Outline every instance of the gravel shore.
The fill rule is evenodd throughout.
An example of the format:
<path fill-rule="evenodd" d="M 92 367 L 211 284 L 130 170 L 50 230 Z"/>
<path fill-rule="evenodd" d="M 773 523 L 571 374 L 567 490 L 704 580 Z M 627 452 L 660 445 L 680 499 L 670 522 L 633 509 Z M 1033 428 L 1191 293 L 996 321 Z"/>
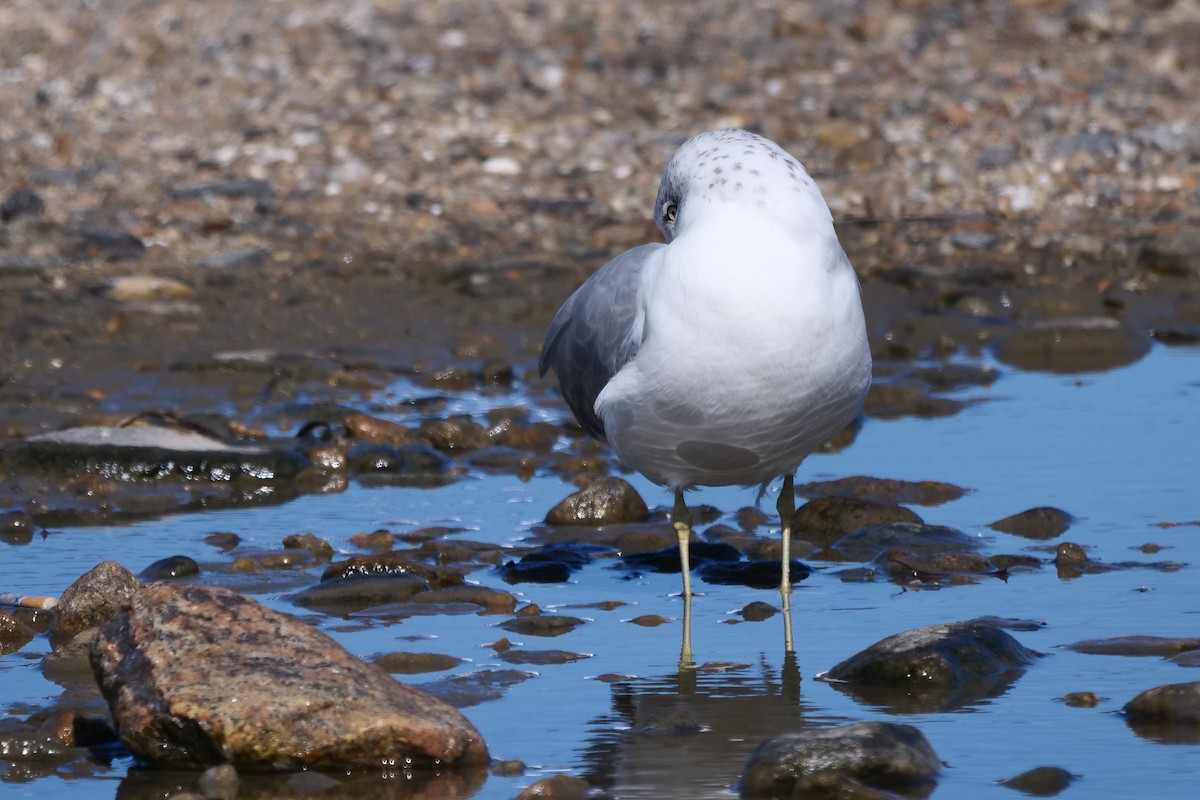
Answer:
<path fill-rule="evenodd" d="M 760 131 L 802 158 L 822 186 L 859 274 L 907 289 L 933 277 L 956 285 L 1082 287 L 1114 307 L 1147 293 L 1171 298 L 1170 316 L 1200 321 L 1200 48 L 1200 2 L 1123 0 L 853 3 L 436 2 L 79 2 L 14 0 L 0 8 L 0 218 L 0 373 L 12 393 L 70 381 L 62 370 L 103 362 L 124 346 L 127 368 L 203 347 L 354 345 L 430 348 L 431 363 L 457 356 L 526 359 L 558 300 L 612 253 L 657 236 L 648 217 L 661 169 L 679 141 L 703 129 L 737 125 Z"/>

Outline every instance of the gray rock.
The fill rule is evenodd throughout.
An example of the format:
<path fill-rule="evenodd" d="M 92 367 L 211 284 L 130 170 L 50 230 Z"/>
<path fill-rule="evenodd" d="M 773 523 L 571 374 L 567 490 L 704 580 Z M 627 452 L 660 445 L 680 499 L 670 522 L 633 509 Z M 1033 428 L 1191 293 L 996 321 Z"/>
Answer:
<path fill-rule="evenodd" d="M 64 592 L 55 611 L 49 630 L 50 643 L 56 648 L 68 642 L 84 630 L 97 627 L 115 615 L 141 589 L 141 583 L 132 573 L 116 562 L 104 561 L 86 573 L 69 586 Z"/>
<path fill-rule="evenodd" d="M 628 482 L 616 477 L 606 477 L 593 482 L 586 488 L 567 497 L 547 513 L 546 522 L 555 525 L 601 525 L 636 522 L 646 519 L 649 509 L 636 490 Z"/>
<path fill-rule="evenodd" d="M 268 771 L 313 768 L 341 769 L 402 762 L 417 768 L 454 765 L 485 770 L 489 753 L 478 731 L 456 710 L 418 690 L 400 684 L 379 667 L 360 661 L 321 631 L 224 588 L 153 583 L 135 595 L 127 608 L 101 627 L 92 649 L 92 666 L 123 742 L 138 758 L 155 765 L 195 768 L 230 762 L 236 768 Z"/>
<path fill-rule="evenodd" d="M 941 768 L 941 761 L 922 733 L 910 725 L 872 721 L 861 722 L 829 729 L 786 734 L 772 738 L 758 747 L 743 770 L 739 791 L 742 798 L 777 797 L 793 797 L 797 782 L 810 775 L 828 772 L 838 773 L 873 786 L 902 788 L 933 781 Z"/>
<path fill-rule="evenodd" d="M 864 702 L 886 706 L 894 711 L 918 713 L 956 708 L 985 697 L 995 696 L 1005 690 L 1016 678 L 1022 669 L 1042 655 L 1024 647 L 998 625 L 988 620 L 972 620 L 913 629 L 888 637 L 833 667 L 823 677 L 833 682 L 834 687 Z"/>

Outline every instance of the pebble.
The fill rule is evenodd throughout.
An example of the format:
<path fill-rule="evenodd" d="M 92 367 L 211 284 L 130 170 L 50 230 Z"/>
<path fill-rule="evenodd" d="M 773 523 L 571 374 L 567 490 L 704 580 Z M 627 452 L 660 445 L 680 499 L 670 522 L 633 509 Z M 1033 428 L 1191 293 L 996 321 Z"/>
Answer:
<path fill-rule="evenodd" d="M 595 526 L 642 521 L 648 517 L 648 508 L 638 492 L 625 480 L 613 476 L 596 480 L 583 489 L 567 497 L 546 514 L 546 523 L 553 525 L 588 525 Z"/>
<path fill-rule="evenodd" d="M 186 556 L 171 556 L 154 562 L 145 568 L 139 576 L 143 581 L 165 580 L 194 577 L 200 574 L 200 565 L 193 559 Z"/>

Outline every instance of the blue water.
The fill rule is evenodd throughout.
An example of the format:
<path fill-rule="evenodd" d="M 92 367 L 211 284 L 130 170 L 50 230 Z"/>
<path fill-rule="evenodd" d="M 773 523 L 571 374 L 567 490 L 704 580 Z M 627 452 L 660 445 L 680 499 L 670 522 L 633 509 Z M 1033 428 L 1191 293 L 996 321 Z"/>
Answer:
<path fill-rule="evenodd" d="M 1099 562 L 1186 562 L 1177 572 L 1135 568 L 1060 580 L 1052 565 L 1033 573 L 940 590 L 907 590 L 893 583 L 844 583 L 827 569 L 801 583 L 795 595 L 799 683 L 785 669 L 780 618 L 745 624 L 733 612 L 755 600 L 776 603 L 775 592 L 701 584 L 692 614 L 697 662 L 730 662 L 731 668 L 679 675 L 679 576 L 649 575 L 634 580 L 600 562 L 566 584 L 517 586 L 521 599 L 590 620 L 575 631 L 553 639 L 523 638 L 528 649 L 559 648 L 593 656 L 572 664 L 522 668 L 538 674 L 496 700 L 465 709 L 498 758 L 520 759 L 530 767 L 522 778 L 489 778 L 477 798 L 508 798 L 539 777 L 566 771 L 606 785 L 612 797 L 731 797 L 730 786 L 753 747 L 773 733 L 868 719 L 892 719 L 919 726 L 947 765 L 933 797 L 1011 798 L 1019 795 L 995 782 L 1038 766 L 1055 765 L 1081 776 L 1064 796 L 1192 798 L 1200 768 L 1200 745 L 1161 744 L 1139 737 L 1116 712 L 1139 691 L 1161 684 L 1200 680 L 1200 674 L 1161 659 L 1080 655 L 1061 646 L 1084 639 L 1131 635 L 1196 636 L 1200 631 L 1200 523 L 1200 504 L 1200 348 L 1156 348 L 1141 362 L 1113 372 L 1075 376 L 1022 373 L 1002 366 L 999 381 L 955 395 L 975 401 L 953 417 L 867 422 L 854 444 L 840 453 L 812 457 L 801 469 L 800 482 L 851 475 L 950 482 L 971 490 L 960 501 L 917 510 L 928 523 L 952 526 L 986 539 L 985 553 L 1028 553 L 1049 561 L 1048 545 L 990 531 L 988 523 L 1031 507 L 1053 504 L 1079 519 L 1059 541 L 1075 541 Z M 441 489 L 351 487 L 341 494 L 303 497 L 285 505 L 181 515 L 129 525 L 54 530 L 21 549 L 0 545 L 6 592 L 56 595 L 99 560 L 116 559 L 135 572 L 166 555 L 183 554 L 214 565 L 225 559 L 201 539 L 215 530 L 235 531 L 249 544 L 275 549 L 287 534 L 311 531 L 349 553 L 348 536 L 382 527 L 400 531 L 431 525 L 460 525 L 466 538 L 505 544 L 518 543 L 571 488 L 552 473 L 528 480 L 476 473 Z M 912 627 L 990 615 L 1043 621 L 1043 629 L 1013 634 L 1026 646 L 1050 655 L 1030 667 L 1003 695 L 948 713 L 897 715 L 856 701 L 814 676 L 881 638 Z M 365 657 L 396 650 L 435 651 L 467 659 L 453 672 L 407 679 L 419 683 L 486 668 L 509 668 L 486 646 L 505 635 L 496 617 L 442 615 L 353 625 L 327 618 L 320 623 L 352 651 Z M 52 703 L 61 690 L 41 677 L 35 657 L 49 648 L 41 638 L 21 653 L 0 657 L 0 714 Z M 77 779 L 56 776 L 0 785 L 0 797 L 112 797 L 128 763 L 117 761 L 108 772 Z M 638 714 L 673 705 L 687 708 L 706 730 L 691 737 L 643 737 L 631 730 Z M 706 489 L 688 498 L 732 514 L 754 500 L 752 490 Z M 457 397 L 468 413 L 493 404 L 536 403 L 546 392 Z M 668 494 L 635 475 L 626 475 L 652 506 L 668 504 Z M 1055 699 L 1081 690 L 1106 698 L 1095 708 L 1073 708 Z M 282 585 L 258 596 L 277 608 L 293 611 Z M 645 629 L 627 621 L 644 613 L 669 617 L 673 623 Z M 628 603 L 612 611 L 568 607 L 614 600 Z M 504 588 L 494 575 L 478 570 L 470 579 Z M 1151 556 L 1136 549 L 1146 542 L 1165 548 Z M 617 684 L 597 678 L 610 672 L 628 677 Z M 565 411 L 537 409 L 555 419 Z"/>

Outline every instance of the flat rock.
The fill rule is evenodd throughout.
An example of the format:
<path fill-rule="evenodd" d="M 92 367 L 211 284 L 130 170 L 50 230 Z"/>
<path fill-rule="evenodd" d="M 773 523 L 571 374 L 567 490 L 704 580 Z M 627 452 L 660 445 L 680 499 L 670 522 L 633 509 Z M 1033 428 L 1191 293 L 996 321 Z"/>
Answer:
<path fill-rule="evenodd" d="M 1071 650 L 1085 654 L 1104 655 L 1172 657 L 1186 652 L 1200 650 L 1200 638 L 1192 637 L 1126 636 L 1106 639 L 1084 640 L 1065 646 Z"/>
<path fill-rule="evenodd" d="M 755 750 L 743 771 L 738 790 L 742 798 L 793 797 L 798 782 L 813 774 L 833 772 L 873 786 L 902 788 L 933 781 L 941 769 L 941 761 L 923 734 L 912 726 L 887 722 L 870 721 L 822 730 L 783 734 L 766 741 Z"/>
<path fill-rule="evenodd" d="M 910 481 L 855 476 L 839 479 L 806 483 L 797 486 L 796 491 L 800 496 L 810 498 L 837 496 L 870 500 L 887 504 L 909 503 L 926 506 L 940 505 L 960 498 L 967 492 L 963 488 L 947 483 L 935 481 Z"/>
<path fill-rule="evenodd" d="M 92 666 L 123 742 L 140 760 L 157 765 L 194 768 L 226 763 L 251 770 L 340 769 L 406 762 L 422 768 L 455 764 L 485 768 L 488 751 L 478 731 L 459 712 L 429 695 L 398 683 L 380 667 L 360 661 L 324 633 L 226 588 L 153 583 L 134 595 L 128 607 L 102 626 L 92 647 Z"/>
<path fill-rule="evenodd" d="M 567 497 L 547 513 L 546 522 L 553 525 L 589 525 L 594 526 L 642 521 L 648 516 L 648 509 L 644 501 L 631 484 L 618 477 L 606 477 L 595 481 L 585 488 Z"/>
<path fill-rule="evenodd" d="M 1065 532 L 1074 521 L 1074 517 L 1063 510 L 1051 507 L 1037 507 L 1004 518 L 992 523 L 989 527 L 995 530 L 1027 538 L 1041 540 L 1054 538 Z"/>
<path fill-rule="evenodd" d="M 236 481 L 258 483 L 294 479 L 312 468 L 312 464 L 304 454 L 289 445 L 272 445 L 232 443 L 195 431 L 150 425 L 137 426 L 82 426 L 34 436 L 5 445 L 0 451 L 0 464 L 6 469 L 68 475 L 99 474 L 123 480 L 176 478 L 185 480 L 204 479 L 216 482 Z"/>
<path fill-rule="evenodd" d="M 980 549 L 981 541 L 954 528 L 906 522 L 895 522 L 868 526 L 855 531 L 837 540 L 822 557 L 843 560 L 870 561 L 892 548 L 900 548 L 917 553 L 927 553 L 952 550 L 967 551 Z"/>
<path fill-rule="evenodd" d="M 1146 333 L 1110 317 L 1091 317 L 1036 323 L 1017 330 L 997 343 L 995 353 L 997 358 L 1009 365 L 1028 370 L 1068 374 L 1108 370 L 1136 362 L 1149 352 L 1151 341 Z"/>
<path fill-rule="evenodd" d="M 303 607 L 319 610 L 329 613 L 351 613 L 376 606 L 405 601 L 417 594 L 429 590 L 429 584 L 421 577 L 407 573 L 372 575 L 355 575 L 323 581 L 290 597 L 292 602 Z"/>

